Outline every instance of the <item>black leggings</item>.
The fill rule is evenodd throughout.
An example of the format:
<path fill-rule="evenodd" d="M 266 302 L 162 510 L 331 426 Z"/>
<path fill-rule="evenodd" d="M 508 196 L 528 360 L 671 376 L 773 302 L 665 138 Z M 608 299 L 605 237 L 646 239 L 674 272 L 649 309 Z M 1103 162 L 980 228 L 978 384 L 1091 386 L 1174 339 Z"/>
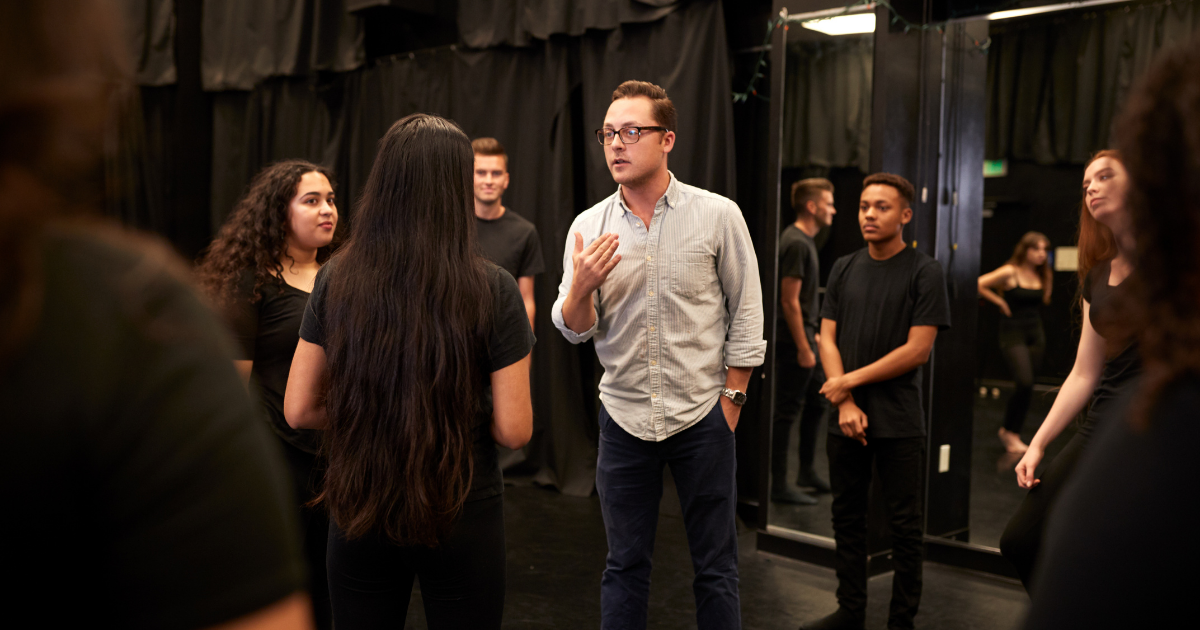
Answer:
<path fill-rule="evenodd" d="M 330 523 L 328 541 L 328 575 L 335 627 L 339 630 L 353 630 L 359 628 L 404 628 L 414 579 L 419 578 L 426 619 L 430 629 L 498 629 L 501 625 L 506 584 L 505 541 L 502 494 L 466 503 L 446 543 L 439 548 L 401 547 L 375 535 L 347 542 L 334 522 Z"/>
<path fill-rule="evenodd" d="M 332 627 L 326 567 L 328 524 L 328 517 L 324 506 L 310 507 L 305 505 L 314 498 L 323 482 L 324 470 L 317 455 L 306 452 L 280 439 L 292 476 L 299 512 L 299 523 L 304 554 L 309 575 L 308 585 L 311 598 L 316 630 L 327 630 Z"/>
<path fill-rule="evenodd" d="M 1046 346 L 1045 335 L 1040 318 L 1010 318 L 1001 320 L 999 335 L 999 344 L 1016 385 L 1015 391 L 1007 406 L 1004 424 L 1006 430 L 1016 433 L 1021 432 L 1032 398 L 1034 379 L 1035 375 L 1040 369 Z"/>

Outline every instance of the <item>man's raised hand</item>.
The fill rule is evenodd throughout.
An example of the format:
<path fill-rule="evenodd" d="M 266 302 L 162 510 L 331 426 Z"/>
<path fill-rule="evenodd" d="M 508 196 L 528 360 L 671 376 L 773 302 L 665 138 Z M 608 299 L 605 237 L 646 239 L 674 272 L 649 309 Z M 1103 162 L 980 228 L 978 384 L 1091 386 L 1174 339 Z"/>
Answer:
<path fill-rule="evenodd" d="M 574 269 L 572 283 L 572 292 L 581 297 L 585 295 L 589 296 L 601 286 L 621 258 L 616 252 L 619 245 L 616 233 L 605 233 L 584 248 L 582 233 L 576 232 L 574 250 L 572 257 Z"/>

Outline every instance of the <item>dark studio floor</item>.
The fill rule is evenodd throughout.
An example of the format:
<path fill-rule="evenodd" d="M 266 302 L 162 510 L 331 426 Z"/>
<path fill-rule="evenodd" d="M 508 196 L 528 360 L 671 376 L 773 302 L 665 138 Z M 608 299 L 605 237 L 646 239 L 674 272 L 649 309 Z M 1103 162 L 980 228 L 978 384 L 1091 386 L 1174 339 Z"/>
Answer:
<path fill-rule="evenodd" d="M 505 505 L 508 563 L 508 584 L 504 628 L 594 628 L 599 626 L 599 586 L 607 548 L 598 498 L 574 498 L 534 486 L 525 479 L 506 488 Z M 754 531 L 740 526 L 740 569 L 743 624 L 746 629 L 794 629 L 802 622 L 834 610 L 836 581 L 832 570 L 754 551 Z M 1028 600 L 1022 589 L 1014 584 L 927 562 L 922 607 L 917 620 L 919 629 L 1007 630 L 1018 627 Z M 695 610 L 691 587 L 692 571 L 677 499 L 668 480 L 658 531 L 652 578 L 649 629 L 695 629 Z M 888 574 L 870 580 L 867 628 L 885 627 L 891 578 Z M 414 589 L 407 628 L 426 628 L 418 588 Z"/>

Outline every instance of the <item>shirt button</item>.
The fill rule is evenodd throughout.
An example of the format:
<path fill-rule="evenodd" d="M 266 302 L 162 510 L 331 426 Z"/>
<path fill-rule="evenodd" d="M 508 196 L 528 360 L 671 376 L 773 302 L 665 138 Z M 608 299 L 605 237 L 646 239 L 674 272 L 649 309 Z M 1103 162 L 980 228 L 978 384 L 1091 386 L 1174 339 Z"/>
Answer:
<path fill-rule="evenodd" d="M 656 366 L 657 364 L 656 360 L 652 360 L 651 363 L 652 366 Z"/>
<path fill-rule="evenodd" d="M 648 296 L 653 296 L 654 294 L 654 292 L 652 291 L 648 291 Z"/>
<path fill-rule="evenodd" d="M 652 398 L 657 398 L 657 393 L 652 393 Z"/>
<path fill-rule="evenodd" d="M 649 332 L 654 332 L 656 331 L 656 327 L 654 326 L 650 326 L 649 330 L 651 331 Z"/>
<path fill-rule="evenodd" d="M 652 257 L 651 255 L 647 255 L 646 258 L 647 261 L 652 261 Z"/>

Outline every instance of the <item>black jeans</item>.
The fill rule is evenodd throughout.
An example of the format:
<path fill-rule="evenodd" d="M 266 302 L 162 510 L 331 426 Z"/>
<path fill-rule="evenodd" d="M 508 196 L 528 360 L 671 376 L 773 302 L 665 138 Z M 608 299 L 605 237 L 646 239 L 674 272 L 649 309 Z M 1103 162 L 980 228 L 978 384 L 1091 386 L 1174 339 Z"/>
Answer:
<path fill-rule="evenodd" d="M 1032 399 L 1033 387 L 1035 374 L 1040 370 L 1046 346 L 1046 340 L 1041 319 L 1040 318 L 1001 318 L 999 330 L 999 344 L 1015 383 L 1015 391 L 1007 405 L 1004 424 L 1006 430 L 1020 434 Z"/>
<path fill-rule="evenodd" d="M 404 628 L 414 577 L 419 578 L 426 619 L 430 629 L 499 629 L 502 619 L 506 584 L 506 557 L 502 494 L 466 503 L 446 543 L 437 548 L 395 545 L 382 536 L 370 536 L 347 542 L 335 523 L 330 522 L 328 544 L 328 568 L 334 623 L 337 630 L 352 630 L 358 628 Z"/>
<path fill-rule="evenodd" d="M 307 507 L 307 503 L 312 500 L 323 483 L 324 469 L 317 455 L 301 450 L 280 438 L 293 480 L 293 485 L 299 510 L 299 523 L 301 531 L 301 540 L 309 576 L 308 583 L 316 630 L 329 630 L 332 624 L 326 568 L 327 544 L 329 522 L 325 506 Z"/>
<path fill-rule="evenodd" d="M 822 422 L 829 406 L 827 399 L 818 392 L 826 381 L 824 372 L 819 361 L 813 368 L 803 368 L 798 364 L 796 346 L 780 342 L 776 350 L 776 381 L 775 412 L 773 420 L 771 465 L 772 471 L 772 488 L 786 488 L 789 437 L 791 428 L 798 418 L 800 422 L 799 447 L 799 471 L 803 473 L 812 469 L 817 441 Z M 816 345 L 810 334 L 809 342 L 815 353 Z"/>
<path fill-rule="evenodd" d="M 1077 433 L 1048 466 L 1040 478 L 1040 483 L 1030 490 L 1007 525 L 1000 539 L 1000 549 L 1002 554 L 1015 568 L 1027 591 L 1031 589 L 1032 579 L 1043 541 L 1044 531 L 1054 503 L 1069 479 L 1081 456 L 1088 440 L 1087 434 Z"/>
<path fill-rule="evenodd" d="M 836 545 L 835 571 L 838 577 L 837 599 L 840 607 L 860 616 L 865 615 L 867 595 L 867 509 L 873 463 L 878 469 L 888 513 L 893 547 L 894 576 L 888 628 L 911 628 L 918 609 L 922 586 L 923 540 L 923 481 L 925 465 L 925 438 L 869 438 L 866 446 L 842 435 L 829 433 L 827 442 L 833 498 L 832 511 Z"/>
<path fill-rule="evenodd" d="M 693 590 L 696 603 L 697 626 L 701 630 L 736 630 L 741 627 L 737 561 L 735 440 L 719 403 L 700 421 L 660 442 L 646 441 L 630 435 L 615 422 L 602 405 L 600 413 L 600 439 L 596 478 L 609 549 L 601 585 L 601 629 L 641 630 L 646 628 L 652 556 L 663 486 L 663 467 L 669 464 L 680 502 L 694 570 Z"/>

